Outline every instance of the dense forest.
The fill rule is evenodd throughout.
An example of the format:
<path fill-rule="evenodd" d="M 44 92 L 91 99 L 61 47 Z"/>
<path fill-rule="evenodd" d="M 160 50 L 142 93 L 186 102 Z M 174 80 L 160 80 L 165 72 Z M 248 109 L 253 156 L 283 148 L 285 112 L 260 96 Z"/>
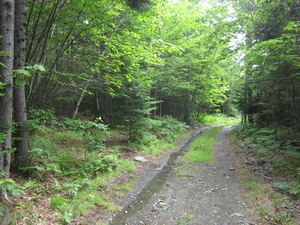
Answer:
<path fill-rule="evenodd" d="M 177 132 L 202 123 L 204 115 L 219 113 L 239 118 L 243 124 L 240 132 L 250 145 L 262 146 L 260 151 L 268 156 L 270 150 L 294 159 L 292 172 L 299 178 L 300 138 L 300 3 L 296 0 L 240 0 L 236 1 L 204 0 L 71 0 L 0 0 L 0 187 L 4 196 L 21 190 L 10 176 L 11 169 L 22 176 L 42 175 L 39 157 L 50 155 L 41 150 L 50 144 L 37 144 L 45 134 L 62 132 L 66 136 L 71 130 L 81 135 L 84 147 L 84 159 L 97 148 L 104 152 L 105 130 L 118 130 L 128 135 L 128 141 L 146 144 L 154 140 L 173 135 Z M 58 158 L 57 154 L 43 170 L 66 173 L 67 158 Z M 101 169 L 95 163 L 90 171 L 72 158 L 71 162 L 81 168 L 81 175 L 73 174 L 84 179 L 88 177 L 83 173 L 93 173 Z M 111 170 L 116 156 L 110 156 L 101 154 L 102 170 Z M 300 193 L 300 187 L 294 181 L 296 194 Z M 74 182 L 72 188 L 78 191 Z M 65 220 L 69 217 L 66 211 Z"/>

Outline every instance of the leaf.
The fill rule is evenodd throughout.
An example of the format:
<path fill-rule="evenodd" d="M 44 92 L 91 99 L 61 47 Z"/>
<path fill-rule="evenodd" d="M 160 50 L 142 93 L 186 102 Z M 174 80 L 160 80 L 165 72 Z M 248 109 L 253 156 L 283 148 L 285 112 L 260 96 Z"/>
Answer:
<path fill-rule="evenodd" d="M 37 64 L 35 64 L 34 67 L 35 70 L 43 71 L 47 71 L 46 70 L 43 65 Z"/>
<path fill-rule="evenodd" d="M 13 71 L 18 74 L 23 74 L 28 77 L 32 76 L 32 75 L 29 70 L 24 69 L 21 69 Z"/>
<path fill-rule="evenodd" d="M 27 84 L 27 82 L 24 78 L 18 77 L 15 79 L 15 85 L 22 85 L 23 86 Z"/>

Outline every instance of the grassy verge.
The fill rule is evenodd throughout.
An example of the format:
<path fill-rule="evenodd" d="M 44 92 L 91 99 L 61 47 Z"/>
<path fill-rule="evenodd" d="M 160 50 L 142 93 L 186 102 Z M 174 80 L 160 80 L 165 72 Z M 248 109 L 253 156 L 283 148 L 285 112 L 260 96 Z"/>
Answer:
<path fill-rule="evenodd" d="M 109 213 L 119 211 L 121 208 L 114 204 L 120 200 L 125 194 L 133 188 L 136 182 L 135 171 L 135 162 L 132 158 L 122 157 L 130 151 L 139 149 L 145 154 L 149 154 L 155 157 L 169 149 L 177 147 L 176 139 L 180 136 L 188 136 L 181 129 L 164 138 L 159 139 L 155 138 L 150 141 L 131 143 L 123 142 L 127 138 L 118 131 L 95 131 L 92 123 L 83 124 L 83 121 L 68 121 L 70 128 L 63 128 L 59 131 L 54 127 L 50 127 L 35 133 L 30 139 L 30 156 L 32 160 L 32 166 L 25 170 L 30 172 L 21 176 L 14 175 L 14 180 L 22 186 L 24 191 L 23 196 L 29 196 L 34 198 L 34 201 L 25 201 L 18 198 L 10 198 L 19 206 L 13 208 L 11 211 L 13 222 L 17 224 L 66 224 L 79 220 L 93 210 L 97 208 L 104 212 Z M 112 140 L 113 145 L 103 143 L 104 137 Z M 78 122 L 87 132 L 75 129 Z M 1 202 L 0 204 L 0 220 L 1 218 Z"/>
<path fill-rule="evenodd" d="M 274 172 L 284 177 L 287 181 L 281 185 L 283 185 L 290 189 L 290 193 L 292 194 L 295 199 L 300 199 L 300 139 L 299 137 L 300 133 L 292 128 L 280 127 L 277 132 L 277 138 L 275 137 L 274 132 L 274 128 L 270 127 L 260 127 L 253 124 L 242 124 L 234 128 L 232 138 L 234 141 L 239 142 L 243 145 L 251 149 L 262 159 L 270 164 L 274 168 Z"/>
<path fill-rule="evenodd" d="M 261 160 L 265 161 L 269 168 L 272 168 L 272 175 L 285 182 L 278 183 L 283 187 L 290 188 L 286 191 L 282 192 L 276 192 L 270 187 L 275 181 L 268 182 L 263 178 L 254 177 L 249 170 L 245 169 L 241 171 L 241 175 L 242 181 L 247 190 L 247 194 L 243 197 L 247 198 L 256 203 L 255 211 L 259 221 L 263 224 L 278 224 L 293 225 L 300 224 L 294 214 L 295 206 L 299 204 L 300 190 L 299 179 L 300 175 L 299 170 L 300 165 L 299 162 L 300 155 L 299 154 L 299 133 L 289 128 L 282 127 L 278 129 L 278 137 L 275 139 L 273 127 L 260 127 L 253 124 L 241 124 L 233 130 L 232 140 L 246 151 L 250 151 L 256 155 Z"/>
<path fill-rule="evenodd" d="M 288 197 L 277 192 L 272 191 L 269 187 L 264 184 L 262 180 L 258 179 L 254 179 L 248 170 L 244 169 L 245 170 L 240 171 L 242 182 L 247 191 L 243 198 L 249 199 L 251 201 L 256 203 L 256 206 L 254 214 L 256 214 L 257 219 L 261 224 L 265 224 L 282 225 L 280 224 L 289 225 L 296 225 L 299 223 L 293 215 L 292 208 L 293 210 L 293 202 Z"/>
<path fill-rule="evenodd" d="M 215 159 L 214 158 L 213 154 L 214 148 L 217 142 L 217 137 L 218 132 L 223 129 L 223 126 L 218 126 L 212 128 L 208 130 L 199 138 L 194 142 L 192 144 L 189 150 L 183 157 L 182 161 L 185 162 L 211 162 Z"/>

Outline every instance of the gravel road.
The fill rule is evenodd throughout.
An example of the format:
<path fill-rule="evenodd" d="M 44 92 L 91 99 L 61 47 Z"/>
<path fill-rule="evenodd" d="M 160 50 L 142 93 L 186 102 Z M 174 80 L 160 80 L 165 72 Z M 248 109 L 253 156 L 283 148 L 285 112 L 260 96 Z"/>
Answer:
<path fill-rule="evenodd" d="M 179 158 L 169 174 L 161 189 L 157 193 L 152 193 L 149 201 L 137 210 L 129 205 L 128 209 L 132 209 L 135 213 L 128 218 L 127 217 L 126 222 L 116 222 L 111 224 L 118 225 L 122 224 L 133 225 L 143 224 L 152 225 L 174 225 L 178 224 L 207 225 L 218 225 L 255 224 L 247 216 L 247 204 L 243 198 L 243 189 L 240 185 L 232 151 L 230 147 L 229 138 L 231 127 L 225 127 L 218 135 L 218 142 L 215 151 L 215 161 L 211 163 L 206 162 L 200 163 L 183 163 Z M 121 212 L 127 215 L 128 211 Z"/>

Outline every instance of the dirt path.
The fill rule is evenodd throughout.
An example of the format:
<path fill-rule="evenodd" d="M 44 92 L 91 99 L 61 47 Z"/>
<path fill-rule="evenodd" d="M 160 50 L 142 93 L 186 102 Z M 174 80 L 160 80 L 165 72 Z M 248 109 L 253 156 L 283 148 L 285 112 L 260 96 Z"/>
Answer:
<path fill-rule="evenodd" d="M 197 225 L 218 225 L 253 224 L 246 215 L 247 204 L 242 197 L 243 190 L 239 183 L 232 153 L 229 142 L 229 134 L 232 127 L 226 127 L 218 134 L 218 141 L 215 152 L 215 162 L 211 163 L 182 163 L 179 157 L 176 164 L 171 169 L 166 181 L 158 192 L 152 194 L 148 202 L 140 208 L 136 209 L 132 206 L 128 205 L 128 211 L 120 212 L 127 215 L 131 210 L 135 212 L 125 221 L 112 222 L 111 224 L 118 225 L 122 224 L 135 225 L 139 224 L 156 225 L 192 224 Z"/>

